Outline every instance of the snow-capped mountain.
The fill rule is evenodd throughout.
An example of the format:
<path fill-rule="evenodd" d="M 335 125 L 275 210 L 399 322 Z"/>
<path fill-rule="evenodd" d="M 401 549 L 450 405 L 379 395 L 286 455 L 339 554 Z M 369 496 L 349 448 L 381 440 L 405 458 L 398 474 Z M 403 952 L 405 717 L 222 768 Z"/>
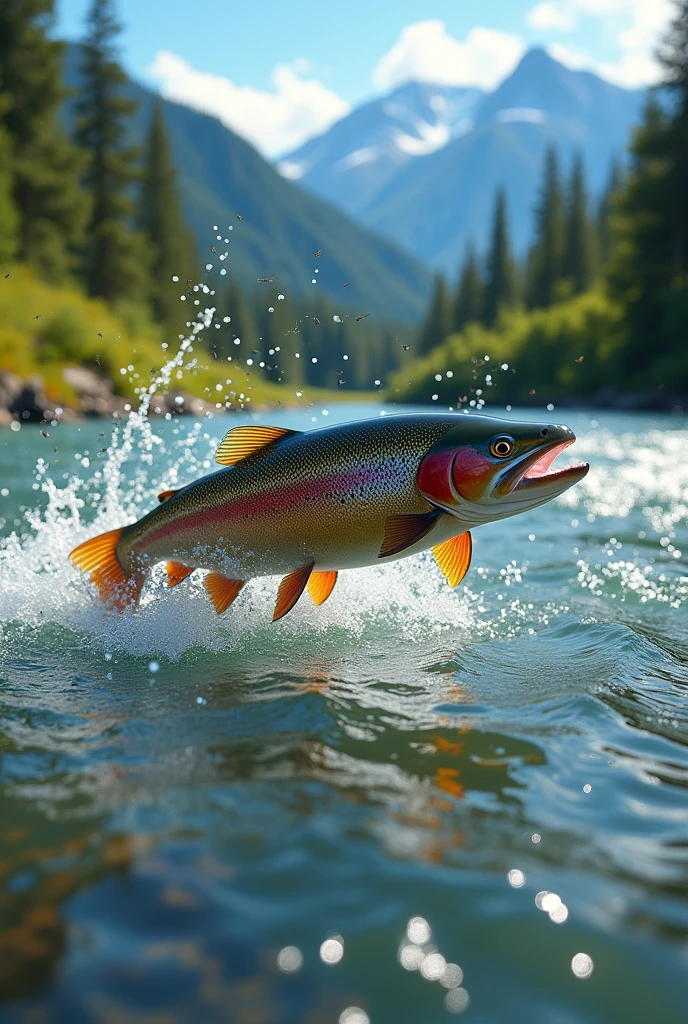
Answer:
<path fill-rule="evenodd" d="M 279 170 L 393 239 L 430 264 L 454 275 L 469 238 L 481 249 L 486 247 L 496 189 L 506 189 L 512 244 L 522 254 L 532 235 L 532 213 L 540 183 L 545 150 L 551 143 L 557 148 L 565 176 L 576 152 L 583 156 L 589 190 L 595 198 L 606 186 L 612 159 L 623 156 L 644 101 L 644 90 L 624 90 L 587 71 L 571 71 L 538 48 L 527 52 L 516 69 L 491 93 L 410 83 L 381 99 L 358 108 L 325 132 L 282 160 Z"/>
<path fill-rule="evenodd" d="M 278 167 L 283 176 L 300 182 L 313 191 L 356 215 L 362 213 L 391 177 L 410 161 L 434 152 L 471 129 L 473 112 L 483 93 L 477 89 L 410 83 L 398 88 L 388 95 L 358 107 L 320 136 L 312 139 L 280 161 Z"/>

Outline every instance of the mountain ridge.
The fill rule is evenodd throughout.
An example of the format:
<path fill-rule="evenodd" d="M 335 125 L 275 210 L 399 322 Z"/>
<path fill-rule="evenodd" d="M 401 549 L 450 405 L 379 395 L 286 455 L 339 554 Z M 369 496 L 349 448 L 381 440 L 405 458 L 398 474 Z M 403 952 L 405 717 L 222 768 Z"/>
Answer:
<path fill-rule="evenodd" d="M 298 296 L 313 290 L 314 252 L 323 251 L 317 262 L 317 289 L 349 306 L 364 306 L 376 315 L 403 321 L 415 321 L 423 314 L 431 285 L 431 275 L 421 261 L 401 250 L 397 244 L 360 224 L 337 208 L 285 179 L 246 141 L 211 116 L 160 97 L 176 166 L 183 208 L 205 264 L 210 245 L 216 242 L 212 225 L 218 224 L 224 236 L 230 224 L 232 229 L 228 275 L 246 288 L 255 287 L 258 278 L 271 277 L 277 286 Z M 143 144 L 157 94 L 130 78 L 125 91 L 138 105 L 131 124 L 132 143 Z M 67 46 L 64 79 L 72 94 L 80 89 L 79 45 Z M 69 122 L 74 115 L 68 103 L 65 116 Z"/>
<path fill-rule="evenodd" d="M 358 167 L 349 168 L 345 184 L 333 164 L 315 163 L 301 173 L 300 183 L 359 218 L 361 222 L 385 234 L 432 266 L 453 275 L 469 240 L 483 251 L 487 243 L 496 190 L 502 186 L 506 191 L 512 241 L 517 255 L 523 256 L 532 234 L 532 213 L 539 187 L 545 150 L 550 143 L 557 147 L 566 174 L 576 152 L 582 155 L 591 196 L 598 197 L 606 185 L 612 159 L 625 151 L 631 127 L 638 120 L 645 94 L 644 90 L 625 90 L 587 71 L 572 71 L 538 47 L 529 50 L 514 70 L 491 92 L 475 96 L 467 118 L 471 121 L 435 150 L 388 162 L 383 169 L 366 166 L 366 181 L 357 186 L 356 177 L 363 178 Z M 347 139 L 347 126 L 356 115 L 355 111 L 284 159 L 288 162 L 316 151 L 321 142 Z M 389 138 L 389 126 L 381 115 L 378 136 Z M 380 98 L 374 107 L 382 114 L 387 97 Z M 368 145 L 374 133 L 368 128 Z M 350 195 L 361 197 L 351 203 Z M 427 85 L 429 93 L 438 87 Z"/>

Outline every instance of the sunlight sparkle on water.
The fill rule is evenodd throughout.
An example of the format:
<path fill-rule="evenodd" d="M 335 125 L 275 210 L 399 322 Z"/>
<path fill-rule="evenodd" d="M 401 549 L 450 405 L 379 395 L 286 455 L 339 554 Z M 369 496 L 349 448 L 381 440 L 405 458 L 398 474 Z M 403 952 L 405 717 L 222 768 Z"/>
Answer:
<path fill-rule="evenodd" d="M 326 940 L 321 944 L 319 954 L 322 961 L 327 964 L 334 965 L 340 962 L 344 954 L 344 950 L 343 939 L 339 936 L 333 937 Z"/>
<path fill-rule="evenodd" d="M 408 943 L 401 946 L 399 953 L 399 960 L 402 967 L 409 971 L 418 970 L 425 956 L 422 947 L 413 943 Z"/>
<path fill-rule="evenodd" d="M 407 927 L 407 937 L 412 943 L 421 944 L 428 942 L 431 936 L 431 931 L 427 921 L 421 917 L 415 917 L 409 920 Z"/>
<path fill-rule="evenodd" d="M 448 1011 L 455 1014 L 459 1014 L 463 1012 L 468 1008 L 470 1001 L 469 995 L 466 989 L 458 987 L 447 993 L 445 1000 L 445 1005 Z"/>
<path fill-rule="evenodd" d="M 511 869 L 507 875 L 508 883 L 514 888 L 519 888 L 525 885 L 526 879 L 525 874 L 519 869 Z"/>
<path fill-rule="evenodd" d="M 565 904 L 561 902 L 548 913 L 548 915 L 551 921 L 556 924 L 562 924 L 567 920 L 569 912 Z"/>
<path fill-rule="evenodd" d="M 425 956 L 420 966 L 420 972 L 425 979 L 432 981 L 439 980 L 443 975 L 447 965 L 445 957 L 436 951 Z"/>
<path fill-rule="evenodd" d="M 459 987 L 463 981 L 464 975 L 463 971 L 459 965 L 452 963 L 448 963 L 443 973 L 439 979 L 440 984 L 445 988 L 452 989 Z"/>
<path fill-rule="evenodd" d="M 584 979 L 588 978 L 593 973 L 594 965 L 592 958 L 587 953 L 576 953 L 572 959 L 571 964 L 571 969 L 573 973 L 577 978 Z"/>
<path fill-rule="evenodd" d="M 277 964 L 280 970 L 286 973 L 292 973 L 298 971 L 301 967 L 303 963 L 303 956 L 299 948 L 293 945 L 284 947 L 278 954 L 277 959 Z"/>
<path fill-rule="evenodd" d="M 355 1007 L 351 1006 L 344 1010 L 339 1017 L 339 1024 L 370 1024 L 370 1019 L 367 1013 L 359 1007 Z"/>

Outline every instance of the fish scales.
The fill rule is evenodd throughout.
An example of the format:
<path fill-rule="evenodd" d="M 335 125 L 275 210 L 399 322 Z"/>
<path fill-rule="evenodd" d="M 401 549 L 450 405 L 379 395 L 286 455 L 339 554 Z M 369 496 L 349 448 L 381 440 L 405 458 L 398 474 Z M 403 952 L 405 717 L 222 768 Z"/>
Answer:
<path fill-rule="evenodd" d="M 421 457 L 454 423 L 456 418 L 419 416 L 376 420 L 365 424 L 350 424 L 292 435 L 230 468 L 219 471 L 185 487 L 137 523 L 125 528 L 116 552 L 125 569 L 169 559 L 246 579 L 254 576 L 287 573 L 313 560 L 316 570 L 336 570 L 366 565 L 377 559 L 388 515 L 425 513 L 432 508 L 414 484 Z M 455 524 L 437 534 L 440 540 L 457 532 Z M 418 551 L 432 545 L 419 541 Z"/>

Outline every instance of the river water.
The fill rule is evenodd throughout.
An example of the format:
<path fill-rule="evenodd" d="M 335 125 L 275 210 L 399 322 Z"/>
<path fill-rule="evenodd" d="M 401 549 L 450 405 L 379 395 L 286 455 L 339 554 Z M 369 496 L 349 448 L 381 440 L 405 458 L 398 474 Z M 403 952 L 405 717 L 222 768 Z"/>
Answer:
<path fill-rule="evenodd" d="M 454 1019 L 495 1024 L 601 1024 L 686 1021 L 688 954 L 688 434 L 680 417 L 554 412 L 579 434 L 573 455 L 591 462 L 589 477 L 555 503 L 474 532 L 474 563 L 463 585 L 452 593 L 429 555 L 342 575 L 331 599 L 317 610 L 306 598 L 279 624 L 270 623 L 276 580 L 252 582 L 225 616 L 218 620 L 196 575 L 171 591 L 156 577 L 137 612 L 114 618 L 103 611 L 86 580 L 69 567 L 66 555 L 80 538 L 135 518 L 153 505 L 155 493 L 213 469 L 214 446 L 234 419 L 141 423 L 111 442 L 110 428 L 96 422 L 4 430 L 0 436 L 0 1015 L 3 1022 L 233 1022 L 250 1024 L 437 1024 Z M 343 405 L 270 414 L 261 419 L 300 428 L 380 413 L 381 407 Z"/>

